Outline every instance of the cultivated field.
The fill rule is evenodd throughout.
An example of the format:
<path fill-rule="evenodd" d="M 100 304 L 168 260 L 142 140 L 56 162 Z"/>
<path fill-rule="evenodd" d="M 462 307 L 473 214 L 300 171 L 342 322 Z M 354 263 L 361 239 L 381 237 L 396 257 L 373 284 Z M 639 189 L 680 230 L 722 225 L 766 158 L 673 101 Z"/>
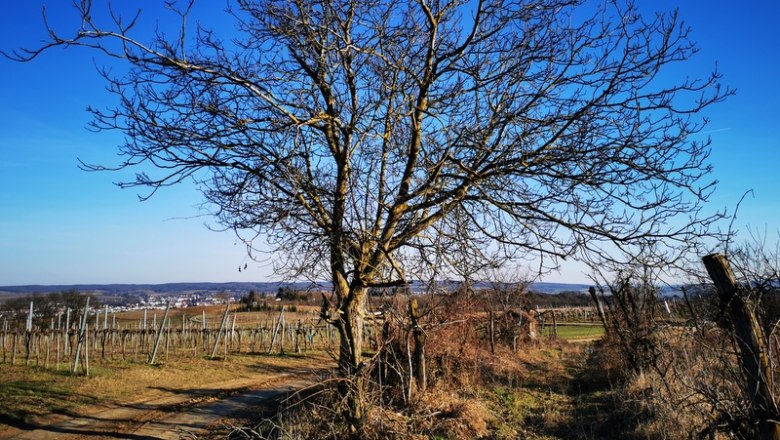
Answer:
<path fill-rule="evenodd" d="M 2 335 L 3 362 L 0 366 L 0 394 L 4 398 L 0 409 L 0 438 L 33 439 L 59 437 L 177 438 L 190 433 L 224 435 L 236 425 L 257 423 L 259 415 L 246 416 L 255 408 L 267 406 L 278 394 L 319 382 L 333 372 L 338 336 L 334 328 L 319 321 L 316 308 L 279 306 L 270 310 L 246 311 L 218 306 L 168 310 L 140 310 L 106 315 L 99 309 L 88 317 L 83 332 L 75 319 L 66 327 L 61 317 L 47 329 L 12 329 L 8 324 Z M 555 362 L 582 350 L 559 340 L 592 341 L 603 335 L 603 328 L 591 322 L 558 322 L 541 328 L 542 339 L 527 353 L 510 355 L 549 369 Z M 378 350 L 381 323 L 369 320 L 366 330 L 368 356 Z M 569 368 L 559 364 L 554 369 Z"/>

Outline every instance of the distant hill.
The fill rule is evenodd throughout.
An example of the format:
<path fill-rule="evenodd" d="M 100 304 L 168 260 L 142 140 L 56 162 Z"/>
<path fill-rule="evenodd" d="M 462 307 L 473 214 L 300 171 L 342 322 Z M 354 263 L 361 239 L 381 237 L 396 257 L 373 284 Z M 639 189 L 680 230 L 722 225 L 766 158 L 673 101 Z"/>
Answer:
<path fill-rule="evenodd" d="M 35 293 L 41 293 L 58 292 L 73 289 L 83 292 L 91 292 L 112 295 L 120 295 L 144 293 L 160 294 L 161 295 L 193 292 L 206 293 L 231 292 L 235 293 L 253 290 L 260 292 L 275 292 L 281 287 L 287 287 L 301 290 L 318 286 L 308 282 L 289 283 L 281 282 L 231 282 L 221 283 L 199 282 L 188 282 L 186 283 L 144 284 L 85 284 L 63 285 L 35 285 L 13 286 L 0 286 L 0 295 L 23 295 Z M 323 283 L 324 288 L 329 288 L 330 283 Z"/>
<path fill-rule="evenodd" d="M 83 292 L 90 292 L 113 296 L 122 296 L 142 293 L 147 294 L 168 295 L 194 292 L 201 293 L 216 293 L 220 292 L 243 293 L 254 290 L 260 293 L 266 292 L 274 293 L 283 287 L 299 290 L 321 289 L 330 290 L 332 285 L 328 282 L 313 283 L 309 282 L 232 282 L 220 283 L 198 282 L 149 284 L 92 284 L 0 286 L 0 298 L 26 295 L 36 293 L 58 292 L 73 289 Z M 554 294 L 567 291 L 587 292 L 588 285 L 582 284 L 535 282 L 530 285 L 530 289 L 539 293 Z M 419 283 L 413 283 L 413 290 L 420 290 L 424 287 Z M 481 282 L 474 287 L 481 288 L 488 287 L 489 283 Z M 450 281 L 441 283 L 455 286 L 459 283 Z"/>
<path fill-rule="evenodd" d="M 576 292 L 587 293 L 588 289 L 591 285 L 587 284 L 551 283 L 553 282 L 535 282 L 530 284 L 529 290 L 540 293 L 551 294 L 555 294 L 563 292 Z"/>
<path fill-rule="evenodd" d="M 195 294 L 206 297 L 226 291 L 234 296 L 243 296 L 251 290 L 261 293 L 274 294 L 281 288 L 289 288 L 295 290 L 331 290 L 330 282 L 228 282 L 224 283 L 190 282 L 188 283 L 140 284 L 97 284 L 49 285 L 0 286 L 0 302 L 7 300 L 32 294 L 58 292 L 75 289 L 81 292 L 98 294 L 105 303 L 118 304 L 125 303 L 131 297 L 175 296 L 187 294 Z M 589 284 L 542 282 L 534 282 L 529 285 L 529 290 L 538 294 L 556 295 L 564 292 L 588 294 Z M 666 286 L 661 289 L 661 295 L 665 297 L 682 296 L 678 286 Z M 448 286 L 454 290 L 460 283 L 453 281 L 441 281 L 440 287 Z M 411 289 L 416 292 L 422 291 L 426 286 L 422 283 L 414 282 Z M 486 282 L 476 282 L 475 289 L 486 288 L 491 285 Z"/>

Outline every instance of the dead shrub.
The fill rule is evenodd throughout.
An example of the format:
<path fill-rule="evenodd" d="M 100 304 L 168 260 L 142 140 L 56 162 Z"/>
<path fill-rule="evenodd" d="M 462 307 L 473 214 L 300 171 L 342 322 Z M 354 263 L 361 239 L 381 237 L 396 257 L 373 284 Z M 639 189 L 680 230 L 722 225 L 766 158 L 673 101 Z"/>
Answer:
<path fill-rule="evenodd" d="M 729 438 L 746 439 L 752 437 L 746 398 L 740 390 L 738 378 L 740 372 L 729 337 L 721 328 L 711 325 L 701 328 L 666 328 L 659 335 L 664 344 L 657 363 L 665 365 L 666 369 L 650 369 L 638 374 L 630 374 L 620 386 L 615 388 L 614 397 L 617 405 L 621 405 L 634 428 L 629 437 L 647 439 Z M 609 358 L 614 358 L 614 350 L 605 344 L 599 348 L 599 356 L 604 356 L 604 363 Z"/>
<path fill-rule="evenodd" d="M 489 341 L 487 299 L 478 295 L 452 295 L 435 298 L 420 298 L 420 327 L 425 333 L 425 360 L 429 387 L 425 393 L 417 392 L 412 356 L 415 348 L 411 322 L 403 296 L 385 303 L 385 322 L 378 337 L 378 350 L 361 369 L 367 402 L 365 420 L 359 435 L 362 439 L 407 439 L 439 437 L 457 439 L 491 438 L 497 416 L 481 401 L 477 391 L 486 384 L 517 385 L 528 377 L 527 362 L 521 354 L 514 352 L 508 338 L 501 337 L 492 347 Z M 267 420 L 263 429 L 257 428 L 265 438 L 294 439 L 333 439 L 354 436 L 342 421 L 340 408 L 343 406 L 333 380 L 315 395 L 284 412 L 272 422 Z"/>

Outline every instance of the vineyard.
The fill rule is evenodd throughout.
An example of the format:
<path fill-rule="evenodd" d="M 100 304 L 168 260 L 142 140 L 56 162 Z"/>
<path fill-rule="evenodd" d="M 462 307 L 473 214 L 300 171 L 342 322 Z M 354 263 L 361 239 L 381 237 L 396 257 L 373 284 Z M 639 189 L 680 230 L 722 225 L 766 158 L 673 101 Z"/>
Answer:
<path fill-rule="evenodd" d="M 171 355 L 227 359 L 233 353 L 297 353 L 315 350 L 336 350 L 339 334 L 332 325 L 320 320 L 317 308 L 311 306 L 279 305 L 259 311 L 244 311 L 239 304 L 185 308 L 148 309 L 119 312 L 111 311 L 109 307 L 81 310 L 68 309 L 57 312 L 45 326 L 33 325 L 36 305 L 31 301 L 26 320 L 3 318 L 0 340 L 2 347 L 2 363 L 22 364 L 45 368 L 66 369 L 88 375 L 90 364 L 116 360 L 153 363 L 166 362 Z M 527 324 L 531 336 L 560 337 L 573 340 L 599 338 L 604 331 L 597 308 L 593 306 L 566 306 L 542 308 L 538 306 L 526 314 L 532 322 Z M 518 330 L 523 327 L 522 316 L 486 312 L 473 317 L 474 328 L 493 340 L 497 319 L 515 318 Z M 685 304 L 676 298 L 659 302 L 657 314 L 672 322 L 686 319 Z M 381 342 L 380 331 L 382 317 L 379 311 L 365 328 L 365 339 L 371 343 L 370 349 L 376 350 Z"/>
<path fill-rule="evenodd" d="M 4 319 L 2 329 L 2 362 L 58 369 L 70 369 L 73 373 L 82 372 L 88 375 L 90 364 L 117 360 L 154 363 L 164 362 L 171 356 L 204 356 L 227 359 L 233 353 L 297 353 L 319 349 L 333 350 L 337 343 L 337 333 L 332 326 L 318 321 L 315 311 L 299 311 L 289 312 L 284 305 L 277 310 L 250 312 L 236 312 L 237 305 L 206 307 L 192 309 L 143 310 L 117 313 L 110 311 L 107 306 L 101 309 L 87 310 L 78 315 L 69 309 L 57 314 L 46 328 L 32 326 L 33 303 L 25 327 L 14 329 L 8 319 Z M 366 332 L 373 332 L 370 326 Z"/>

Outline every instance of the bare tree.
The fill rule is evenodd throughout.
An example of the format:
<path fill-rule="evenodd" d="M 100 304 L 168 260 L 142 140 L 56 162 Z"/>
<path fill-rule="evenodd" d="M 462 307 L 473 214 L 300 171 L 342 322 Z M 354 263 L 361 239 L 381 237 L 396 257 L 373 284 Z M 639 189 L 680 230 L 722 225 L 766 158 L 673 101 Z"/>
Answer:
<path fill-rule="evenodd" d="M 598 289 L 591 288 L 591 295 L 600 314 L 609 342 L 617 346 L 626 365 L 625 374 L 631 373 L 639 375 L 651 367 L 660 372 L 658 362 L 660 358 L 660 339 L 658 334 L 662 327 L 657 321 L 658 315 L 657 306 L 661 292 L 656 284 L 658 277 L 657 269 L 640 264 L 626 266 L 623 270 L 613 268 L 599 272 L 595 271 L 591 278 L 598 285 Z M 608 276 L 614 276 L 614 280 L 610 280 Z"/>
<path fill-rule="evenodd" d="M 277 272 L 333 280 L 330 318 L 341 334 L 340 370 L 350 378 L 361 368 L 364 304 L 369 288 L 402 285 L 410 278 L 457 272 L 459 256 L 468 255 L 473 268 L 531 254 L 543 259 L 541 268 L 555 267 L 559 259 L 589 254 L 593 258 L 609 258 L 609 250 L 647 241 L 666 244 L 672 252 L 705 231 L 714 218 L 701 212 L 713 184 L 707 181 L 709 142 L 689 139 L 705 125 L 696 113 L 732 92 L 720 87 L 717 72 L 702 78 L 669 82 L 667 65 L 688 59 L 696 50 L 676 12 L 642 17 L 630 1 L 589 2 L 574 0 L 477 1 L 417 0 L 236 0 L 230 10 L 238 31 L 223 37 L 186 19 L 193 3 L 170 7 L 183 23 L 178 37 L 158 32 L 148 44 L 134 33 L 138 14 L 128 21 L 112 8 L 113 22 L 100 23 L 88 0 L 75 3 L 83 19 L 71 35 L 49 28 L 49 41 L 42 46 L 5 55 L 28 62 L 52 47 L 84 46 L 124 61 L 129 70 L 117 78 L 107 69 L 102 73 L 119 104 L 111 110 L 92 109 L 95 130 L 120 130 L 128 140 L 118 147 L 125 160 L 115 166 L 85 165 L 90 170 L 142 167 L 135 180 L 121 184 L 156 189 L 194 178 L 222 226 L 233 229 L 251 245 L 260 236 L 280 257 Z M 361 419 L 360 384 L 354 383 L 350 413 L 354 421 Z"/>

